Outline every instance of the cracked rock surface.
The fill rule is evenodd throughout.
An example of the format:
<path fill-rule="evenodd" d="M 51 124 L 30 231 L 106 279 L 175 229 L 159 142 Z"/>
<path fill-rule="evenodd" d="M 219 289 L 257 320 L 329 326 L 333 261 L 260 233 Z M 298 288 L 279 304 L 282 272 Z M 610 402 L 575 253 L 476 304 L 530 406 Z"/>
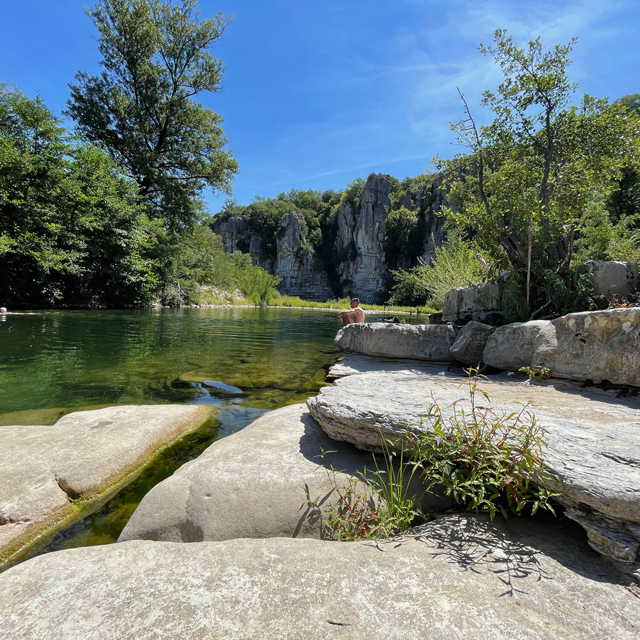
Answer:
<path fill-rule="evenodd" d="M 186 544 L 140 541 L 63 551 L 34 558 L 0 575 L 0 626 L 4 640 L 50 640 L 134 638 L 138 640 L 213 639 L 230 638 L 237 640 L 276 638 L 284 640 L 428 638 L 432 640 L 466 640 L 470 638 L 542 640 L 636 639 L 640 623 L 640 601 L 634 588 L 576 536 L 576 525 L 567 520 L 493 520 L 466 514 L 444 516 L 402 537 L 387 541 L 340 543 L 306 539 L 244 539 Z"/>
<path fill-rule="evenodd" d="M 129 483 L 156 452 L 185 434 L 199 427 L 211 417 L 211 409 L 205 406 L 158 405 L 154 406 L 121 406 L 71 413 L 63 417 L 54 426 L 0 426 L 0 567 L 7 566 L 25 555 L 45 537 L 98 507 Z"/>
<path fill-rule="evenodd" d="M 616 560 L 630 564 L 635 561 L 638 551 L 640 512 L 640 401 L 636 398 L 621 398 L 597 389 L 585 389 L 569 381 L 555 380 L 544 383 L 531 383 L 500 374 L 481 382 L 479 387 L 489 394 L 491 408 L 499 414 L 509 414 L 522 408 L 522 403 L 530 403 L 529 409 L 545 429 L 548 446 L 543 457 L 549 473 L 543 484 L 552 491 L 559 493 L 558 500 L 571 509 L 572 517 L 586 528 L 593 547 Z M 428 405 L 437 400 L 445 416 L 453 412 L 452 403 L 469 396 L 459 385 L 465 381 L 464 375 L 443 370 L 437 373 L 414 369 L 402 371 L 395 367 L 389 371 L 355 373 L 337 380 L 335 386 L 323 388 L 317 397 L 308 399 L 309 410 L 331 438 L 346 441 L 366 450 L 380 450 L 381 435 L 393 439 L 401 438 L 408 431 L 418 431 L 429 428 L 431 422 L 423 417 Z M 348 354 L 342 364 L 343 370 L 350 365 Z M 469 407 L 463 402 L 458 407 Z"/>

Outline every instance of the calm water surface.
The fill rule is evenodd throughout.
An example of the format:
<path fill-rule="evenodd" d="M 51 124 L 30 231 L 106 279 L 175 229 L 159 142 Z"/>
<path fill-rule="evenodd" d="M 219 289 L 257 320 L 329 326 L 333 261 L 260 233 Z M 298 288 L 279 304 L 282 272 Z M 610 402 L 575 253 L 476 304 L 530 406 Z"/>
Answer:
<path fill-rule="evenodd" d="M 200 403 L 217 408 L 213 421 L 164 453 L 141 477 L 97 512 L 58 535 L 47 550 L 114 541 L 144 494 L 185 462 L 196 457 L 217 438 L 238 431 L 266 411 L 306 399 L 323 385 L 327 368 L 339 357 L 332 341 L 340 325 L 333 312 L 284 309 L 170 309 L 115 311 L 50 311 L 8 315 L 0 324 L 0 424 L 52 424 L 68 411 L 120 404 Z"/>

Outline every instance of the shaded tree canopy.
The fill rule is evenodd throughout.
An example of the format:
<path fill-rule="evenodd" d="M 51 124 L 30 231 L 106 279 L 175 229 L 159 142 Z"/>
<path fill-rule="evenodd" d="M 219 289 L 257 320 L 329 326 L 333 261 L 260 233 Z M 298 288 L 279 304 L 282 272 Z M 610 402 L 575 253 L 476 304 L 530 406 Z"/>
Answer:
<path fill-rule="evenodd" d="M 227 141 L 223 133 L 220 116 L 193 99 L 199 93 L 219 91 L 223 70 L 222 62 L 208 51 L 221 37 L 231 18 L 218 13 L 213 19 L 200 19 L 196 0 L 183 0 L 179 6 L 159 0 L 101 0 L 94 8 L 87 11 L 98 29 L 98 41 L 103 71 L 98 77 L 80 71 L 76 76 L 77 84 L 70 85 L 71 93 L 65 113 L 76 121 L 78 132 L 87 139 L 102 146 L 135 180 L 151 217 L 162 219 L 170 231 L 190 227 L 198 216 L 199 202 L 204 187 L 228 191 L 232 177 L 237 171 L 237 164 L 230 151 L 224 149 Z"/>

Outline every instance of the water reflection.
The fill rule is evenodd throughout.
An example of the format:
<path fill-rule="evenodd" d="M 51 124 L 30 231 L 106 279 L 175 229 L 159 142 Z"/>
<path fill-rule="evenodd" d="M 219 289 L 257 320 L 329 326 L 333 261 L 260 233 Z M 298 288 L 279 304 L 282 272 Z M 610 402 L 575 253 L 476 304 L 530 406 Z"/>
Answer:
<path fill-rule="evenodd" d="M 238 309 L 203 309 L 107 311 L 58 311 L 10 316 L 0 330 L 0 424 L 52 423 L 67 410 L 101 405 L 178 402 L 210 404 L 222 409 L 236 404 L 262 411 L 296 401 L 316 391 L 322 383 L 323 371 L 338 356 L 331 343 L 337 329 L 334 314 L 310 311 L 242 308 Z M 222 431 L 237 430 L 222 415 Z M 236 387 L 241 393 L 230 393 L 226 387 Z"/>

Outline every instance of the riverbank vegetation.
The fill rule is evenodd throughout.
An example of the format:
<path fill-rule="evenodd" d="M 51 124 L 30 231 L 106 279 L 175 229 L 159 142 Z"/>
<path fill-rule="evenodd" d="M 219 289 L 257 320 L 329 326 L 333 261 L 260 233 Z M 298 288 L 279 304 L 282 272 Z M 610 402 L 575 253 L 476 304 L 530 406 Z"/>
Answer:
<path fill-rule="evenodd" d="M 637 101 L 631 95 L 612 103 L 586 94 L 574 104 L 573 96 L 578 86 L 568 78 L 569 56 L 577 40 L 545 50 L 539 38 L 520 48 L 505 30 L 497 30 L 492 46 L 479 46 L 480 53 L 492 57 L 505 77 L 495 92 L 486 90 L 481 103 L 492 112 L 494 120 L 487 126 L 479 126 L 462 92 L 463 120 L 451 125 L 456 138 L 468 151 L 449 160 L 436 160 L 436 166 L 442 173 L 448 193 L 448 206 L 442 209 L 452 228 L 467 236 L 498 270 L 511 270 L 511 282 L 520 294 L 527 314 L 543 306 L 553 313 L 589 308 L 588 289 L 580 277 L 580 266 L 588 259 L 637 259 L 640 255 L 639 239 L 640 219 L 640 184 L 637 173 L 640 163 L 640 124 Z"/>
<path fill-rule="evenodd" d="M 380 433 L 382 464 L 374 457 L 373 468 L 360 473 L 345 485 L 339 484 L 338 471 L 331 466 L 322 468 L 327 476 L 327 485 L 338 498 L 334 503 L 327 503 L 325 498 L 311 497 L 307 489 L 307 504 L 313 517 L 322 521 L 324 537 L 339 541 L 385 538 L 400 534 L 412 527 L 432 519 L 433 515 L 421 507 L 426 492 L 440 492 L 451 498 L 454 508 L 468 511 L 488 513 L 492 520 L 498 513 L 505 518 L 516 515 L 534 515 L 541 509 L 554 514 L 553 494 L 539 484 L 546 471 L 542 459 L 546 444 L 544 430 L 527 405 L 508 415 L 498 415 L 492 410 L 489 396 L 478 386 L 483 379 L 474 368 L 468 370 L 465 398 L 459 400 L 448 410 L 433 398 L 415 431 L 390 442 Z"/>
<path fill-rule="evenodd" d="M 202 92 L 219 90 L 223 64 L 208 51 L 222 35 L 230 19 L 219 14 L 213 19 L 199 19 L 195 0 L 186 0 L 179 6 L 156 0 L 103 0 L 88 12 L 97 28 L 103 71 L 98 77 L 78 72 L 65 113 L 77 123 L 73 134 L 39 97 L 30 99 L 13 86 L 1 85 L 0 93 L 0 304 L 13 308 L 81 306 L 146 306 L 151 304 L 228 303 L 246 300 L 263 305 L 273 295 L 276 279 L 252 264 L 248 256 L 225 254 L 220 239 L 212 232 L 202 197 L 205 188 L 228 192 L 237 164 L 226 145 L 219 115 L 202 107 L 193 97 Z"/>
<path fill-rule="evenodd" d="M 103 70 L 99 76 L 78 72 L 64 113 L 76 123 L 71 132 L 39 97 L 31 99 L 12 86 L 0 84 L 0 304 L 11 307 L 126 306 L 241 303 L 315 307 L 319 305 L 277 296 L 278 279 L 272 275 L 284 216 L 296 213 L 303 239 L 297 258 L 311 257 L 313 269 L 324 273 L 337 299 L 347 292 L 339 267 L 359 254 L 357 245 L 340 237 L 339 210 L 359 211 L 366 180 L 358 178 L 339 191 L 291 190 L 273 198 L 258 197 L 246 207 L 230 199 L 214 218 L 207 213 L 203 197 L 206 188 L 227 194 L 238 167 L 221 128 L 222 118 L 196 101 L 198 94 L 220 90 L 223 66 L 210 52 L 232 20 L 221 14 L 202 20 L 195 0 L 174 5 L 160 0 L 101 0 L 87 12 L 95 25 Z M 577 85 L 569 81 L 567 70 L 575 41 L 546 50 L 539 39 L 519 48 L 506 32 L 498 30 L 493 45 L 479 48 L 501 68 L 505 79 L 495 92 L 486 91 L 482 102 L 494 116 L 490 125 L 480 126 L 461 91 L 463 119 L 451 127 L 467 151 L 451 159 L 435 159 L 436 172 L 399 180 L 391 177 L 383 250 L 388 278 L 378 295 L 392 306 L 442 308 L 446 290 L 494 277 L 507 270 L 523 316 L 543 307 L 550 312 L 565 312 L 592 305 L 581 267 L 588 259 L 640 259 L 640 98 L 638 93 L 611 102 L 586 95 L 574 104 Z M 238 245 L 239 252 L 227 256 L 216 230 L 233 216 L 240 216 L 249 237 L 259 237 L 259 248 Z M 447 240 L 438 225 L 438 239 L 431 233 L 444 217 Z M 475 260 L 480 251 L 489 265 Z M 320 306 L 345 305 L 330 301 Z"/>

